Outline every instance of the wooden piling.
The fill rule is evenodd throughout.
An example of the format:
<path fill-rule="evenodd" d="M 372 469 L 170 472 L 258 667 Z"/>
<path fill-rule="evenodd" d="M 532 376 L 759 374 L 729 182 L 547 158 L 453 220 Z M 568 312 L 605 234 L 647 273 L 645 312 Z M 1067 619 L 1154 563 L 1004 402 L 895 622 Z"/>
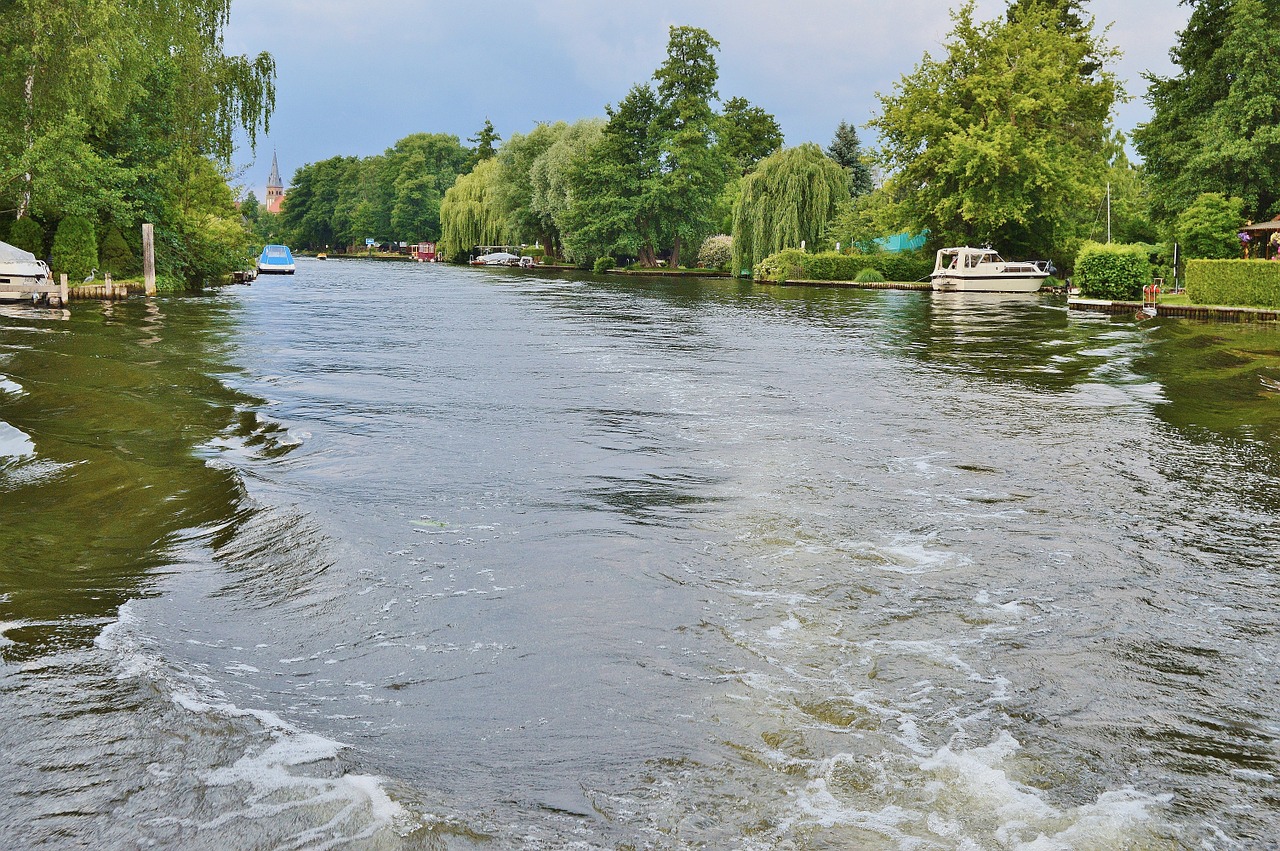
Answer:
<path fill-rule="evenodd" d="M 143 223 L 142 228 L 143 243 L 144 287 L 146 296 L 155 296 L 157 291 L 156 282 L 154 240 L 154 226 L 150 223 Z"/>
<path fill-rule="evenodd" d="M 59 294 L 60 302 L 59 307 L 68 307 L 70 302 L 69 297 L 68 276 L 65 272 L 60 275 Z"/>

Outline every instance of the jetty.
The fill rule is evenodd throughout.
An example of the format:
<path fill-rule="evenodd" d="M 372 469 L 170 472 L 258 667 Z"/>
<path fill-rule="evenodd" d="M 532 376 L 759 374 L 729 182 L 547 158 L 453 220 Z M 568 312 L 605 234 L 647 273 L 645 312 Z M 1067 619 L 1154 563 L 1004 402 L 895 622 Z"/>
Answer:
<path fill-rule="evenodd" d="M 1157 303 L 1153 305 L 1137 301 L 1116 301 L 1068 297 L 1068 309 L 1119 316 L 1136 316 L 1144 313 L 1144 306 L 1147 310 L 1146 317 L 1151 317 L 1150 310 L 1154 308 L 1154 316 L 1232 322 L 1255 322 L 1280 321 L 1280 310 L 1256 308 L 1197 305 L 1163 304 Z"/>

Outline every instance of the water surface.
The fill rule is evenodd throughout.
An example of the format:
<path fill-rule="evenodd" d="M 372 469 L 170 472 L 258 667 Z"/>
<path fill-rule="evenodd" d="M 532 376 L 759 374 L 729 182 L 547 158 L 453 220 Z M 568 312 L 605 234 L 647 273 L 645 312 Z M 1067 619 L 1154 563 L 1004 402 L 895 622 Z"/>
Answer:
<path fill-rule="evenodd" d="M 1069 313 L 1053 298 L 761 288 L 742 282 L 569 278 L 425 265 L 301 261 L 298 274 L 206 296 L 0 313 L 0 705 L 3 709 L 0 827 L 15 847 L 350 848 L 1267 848 L 1280 830 L 1277 659 L 1280 332 L 1270 326 L 1121 322 Z"/>

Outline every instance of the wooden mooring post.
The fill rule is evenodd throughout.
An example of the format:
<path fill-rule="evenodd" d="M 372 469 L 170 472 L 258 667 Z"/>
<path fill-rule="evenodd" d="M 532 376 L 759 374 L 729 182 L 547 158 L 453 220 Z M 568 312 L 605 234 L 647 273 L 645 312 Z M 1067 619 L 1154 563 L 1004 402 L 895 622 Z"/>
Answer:
<path fill-rule="evenodd" d="M 154 226 L 150 223 L 143 223 L 142 228 L 142 239 L 144 274 L 144 287 L 146 296 L 153 296 L 157 294 L 156 282 L 154 240 Z"/>

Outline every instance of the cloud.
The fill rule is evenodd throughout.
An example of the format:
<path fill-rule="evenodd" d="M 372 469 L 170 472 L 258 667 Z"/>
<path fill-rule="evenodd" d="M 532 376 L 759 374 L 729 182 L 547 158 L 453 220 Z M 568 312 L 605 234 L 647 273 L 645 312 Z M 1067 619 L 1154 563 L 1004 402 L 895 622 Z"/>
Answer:
<path fill-rule="evenodd" d="M 367 155 L 379 152 L 410 132 L 448 132 L 466 139 L 489 117 L 504 137 L 529 130 L 537 121 L 571 120 L 603 114 L 605 103 L 617 103 L 633 84 L 647 82 L 664 57 L 669 25 L 705 27 L 720 43 L 721 95 L 743 97 L 777 115 L 790 145 L 806 141 L 828 142 L 840 120 L 862 125 L 877 112 L 876 92 L 888 93 L 901 75 L 910 73 L 928 50 L 938 55 L 951 25 L 950 4 L 933 0 L 538 0 L 491 0 L 482 4 L 427 0 L 234 0 L 225 48 L 238 54 L 272 50 L 279 68 L 279 106 L 265 150 L 278 149 L 284 173 L 301 164 L 339 154 Z M 1110 41 L 1125 53 L 1116 68 L 1134 100 L 1118 108 L 1118 125 L 1126 131 L 1147 117 L 1141 72 L 1172 73 L 1167 54 L 1188 12 L 1177 0 L 1096 0 L 1088 6 L 1101 24 L 1111 24 Z M 980 0 L 976 14 L 985 20 L 1003 14 L 1006 0 Z"/>

